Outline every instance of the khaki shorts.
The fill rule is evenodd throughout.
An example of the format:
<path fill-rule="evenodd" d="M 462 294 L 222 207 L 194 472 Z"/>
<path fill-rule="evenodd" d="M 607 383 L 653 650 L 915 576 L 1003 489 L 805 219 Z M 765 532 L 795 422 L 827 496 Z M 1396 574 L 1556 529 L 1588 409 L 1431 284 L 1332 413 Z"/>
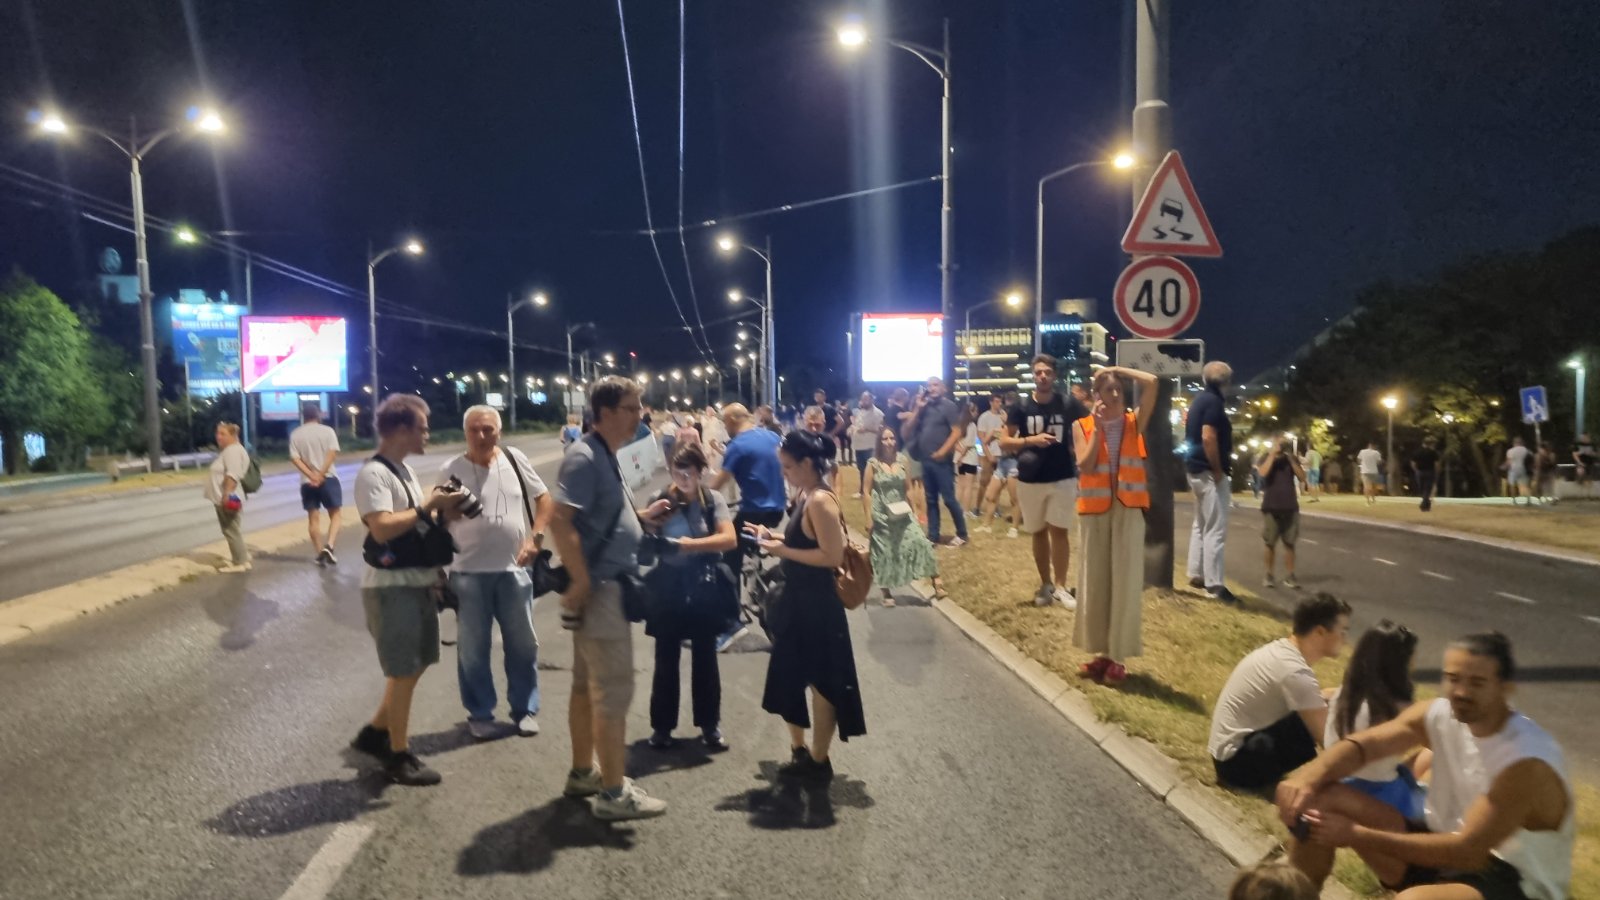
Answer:
<path fill-rule="evenodd" d="M 1299 515 L 1298 511 L 1286 512 L 1276 512 L 1264 511 L 1262 536 L 1266 546 L 1272 546 L 1280 541 L 1287 547 L 1292 549 L 1296 544 L 1298 533 Z"/>
<path fill-rule="evenodd" d="M 363 588 L 361 592 L 367 627 L 374 640 L 383 674 L 391 678 L 406 678 L 420 675 L 427 666 L 438 663 L 440 658 L 440 640 L 437 603 L 428 587 L 387 586 L 372 588 Z"/>
<path fill-rule="evenodd" d="M 634 692 L 632 629 L 622 613 L 620 585 L 614 581 L 599 582 L 585 608 L 583 625 L 574 631 L 573 692 L 588 694 L 594 711 L 604 719 L 623 719 L 628 712 Z"/>
<path fill-rule="evenodd" d="M 1071 528 L 1077 522 L 1076 503 L 1078 492 L 1078 482 L 1075 478 L 1048 483 L 1017 482 L 1017 500 L 1022 512 L 1023 531 L 1032 534 L 1042 532 L 1047 526 L 1062 529 Z"/>
<path fill-rule="evenodd" d="M 1381 488 L 1383 485 L 1381 476 L 1366 474 L 1362 474 L 1361 479 L 1364 487 L 1375 490 Z"/>

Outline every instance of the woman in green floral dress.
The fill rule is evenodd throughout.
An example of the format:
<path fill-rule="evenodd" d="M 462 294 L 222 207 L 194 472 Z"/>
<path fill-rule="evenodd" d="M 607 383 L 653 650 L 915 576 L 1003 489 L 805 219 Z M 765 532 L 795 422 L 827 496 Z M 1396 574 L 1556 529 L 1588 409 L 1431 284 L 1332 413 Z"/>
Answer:
<path fill-rule="evenodd" d="M 868 464 L 862 491 L 867 519 L 874 581 L 881 590 L 885 607 L 895 606 L 892 590 L 924 578 L 930 579 L 936 599 L 945 599 L 946 595 L 938 577 L 933 548 L 912 510 L 907 497 L 908 474 L 905 465 L 899 461 L 897 442 L 893 431 L 886 427 L 879 435 L 873 458 Z"/>

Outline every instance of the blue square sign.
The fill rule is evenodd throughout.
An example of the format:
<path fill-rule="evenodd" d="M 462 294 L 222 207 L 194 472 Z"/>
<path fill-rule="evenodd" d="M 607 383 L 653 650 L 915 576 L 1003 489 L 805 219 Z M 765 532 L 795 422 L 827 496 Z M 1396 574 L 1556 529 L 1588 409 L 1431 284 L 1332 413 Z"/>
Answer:
<path fill-rule="evenodd" d="M 1529 424 L 1549 422 L 1549 408 L 1546 396 L 1546 392 L 1543 386 L 1523 387 L 1520 391 L 1520 403 L 1523 423 Z"/>

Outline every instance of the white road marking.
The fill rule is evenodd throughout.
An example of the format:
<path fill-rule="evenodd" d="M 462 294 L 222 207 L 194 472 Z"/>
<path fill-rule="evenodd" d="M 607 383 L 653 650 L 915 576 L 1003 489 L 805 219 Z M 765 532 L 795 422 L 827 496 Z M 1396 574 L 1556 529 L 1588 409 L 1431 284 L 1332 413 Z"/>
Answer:
<path fill-rule="evenodd" d="M 1448 581 L 1454 581 L 1453 577 L 1429 570 L 1422 570 L 1422 574 L 1438 579 Z"/>
<path fill-rule="evenodd" d="M 1583 619 L 1597 625 L 1600 625 L 1600 616 L 1582 616 Z"/>
<path fill-rule="evenodd" d="M 1397 566 L 1398 564 L 1396 562 L 1382 558 L 1376 557 L 1372 557 L 1372 560 L 1380 563 L 1392 566 Z"/>
<path fill-rule="evenodd" d="M 325 844 L 318 851 L 288 890 L 282 895 L 281 900 L 324 900 L 335 886 L 360 849 L 375 831 L 373 826 L 355 823 L 345 823 L 338 826 Z"/>
<path fill-rule="evenodd" d="M 1516 602 L 1528 605 L 1533 605 L 1537 602 L 1532 599 L 1505 592 L 1497 591 L 1496 595 Z"/>
<path fill-rule="evenodd" d="M 1318 541 L 1308 538 L 1301 538 L 1300 541 L 1302 543 L 1311 545 L 1315 545 L 1319 543 Z"/>
<path fill-rule="evenodd" d="M 1345 554 L 1349 554 L 1353 552 L 1348 549 L 1340 547 L 1335 547 L 1330 548 L 1336 552 Z"/>

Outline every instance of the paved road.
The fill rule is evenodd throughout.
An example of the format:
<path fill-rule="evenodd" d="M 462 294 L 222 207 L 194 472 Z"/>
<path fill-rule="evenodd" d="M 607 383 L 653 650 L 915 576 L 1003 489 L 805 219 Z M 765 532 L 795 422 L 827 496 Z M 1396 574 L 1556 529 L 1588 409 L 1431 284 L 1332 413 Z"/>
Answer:
<path fill-rule="evenodd" d="M 1326 590 L 1352 603 L 1355 634 L 1385 616 L 1408 626 L 1422 638 L 1414 661 L 1418 682 L 1436 682 L 1442 649 L 1451 637 L 1495 628 L 1512 638 L 1519 667 L 1517 706 L 1551 730 L 1562 743 L 1569 763 L 1592 779 L 1600 777 L 1600 645 L 1600 568 L 1511 551 L 1475 543 L 1302 515 L 1297 570 L 1303 591 Z M 1292 607 L 1296 591 L 1261 588 L 1264 566 L 1258 509 L 1232 510 L 1227 558 L 1227 574 L 1261 594 Z M 1178 560 L 1186 559 L 1192 506 L 1179 503 Z"/>
<path fill-rule="evenodd" d="M 322 571 L 297 558 L 266 557 L 246 576 L 211 576 L 0 648 L 0 756 L 7 824 L 0 851 L 2 897 L 450 898 L 525 897 L 1153 898 L 1216 898 L 1232 876 L 1227 862 L 1019 682 L 930 608 L 872 608 L 851 615 L 871 734 L 835 750 L 839 778 L 825 794 L 775 791 L 771 776 L 788 743 L 782 724 L 759 710 L 766 644 L 754 634 L 722 658 L 729 753 L 711 757 L 690 749 L 666 755 L 635 742 L 628 767 L 644 786 L 673 803 L 667 818 L 623 827 L 597 825 L 580 803 L 558 798 L 568 761 L 565 721 L 571 649 L 551 603 L 541 603 L 535 619 L 543 640 L 544 735 L 476 744 L 463 733 L 449 646 L 418 689 L 414 744 L 446 777 L 436 789 L 397 789 L 352 766 L 342 748 L 375 704 L 381 683 L 358 603 L 358 565 Z M 647 701 L 641 689 L 628 726 L 635 741 L 645 735 Z M 650 643 L 639 640 L 635 667 L 648 679 Z M 339 549 L 344 559 L 357 560 L 353 531 Z"/>
<path fill-rule="evenodd" d="M 77 505 L 0 515 L 0 602 L 165 555 L 183 552 L 221 538 L 212 507 L 203 497 L 201 484 L 148 493 L 106 495 Z M 250 499 L 245 512 L 245 533 L 304 518 L 298 494 L 298 472 L 265 475 L 262 491 Z M 535 463 L 559 459 L 559 439 L 547 436 L 512 438 L 511 443 L 526 452 Z M 462 447 L 430 447 L 430 453 L 408 460 L 427 484 L 439 466 Z M 360 461 L 337 465 L 348 502 Z M 346 526 L 355 522 L 353 505 L 343 518 Z M 359 562 L 359 552 L 350 559 Z"/>

